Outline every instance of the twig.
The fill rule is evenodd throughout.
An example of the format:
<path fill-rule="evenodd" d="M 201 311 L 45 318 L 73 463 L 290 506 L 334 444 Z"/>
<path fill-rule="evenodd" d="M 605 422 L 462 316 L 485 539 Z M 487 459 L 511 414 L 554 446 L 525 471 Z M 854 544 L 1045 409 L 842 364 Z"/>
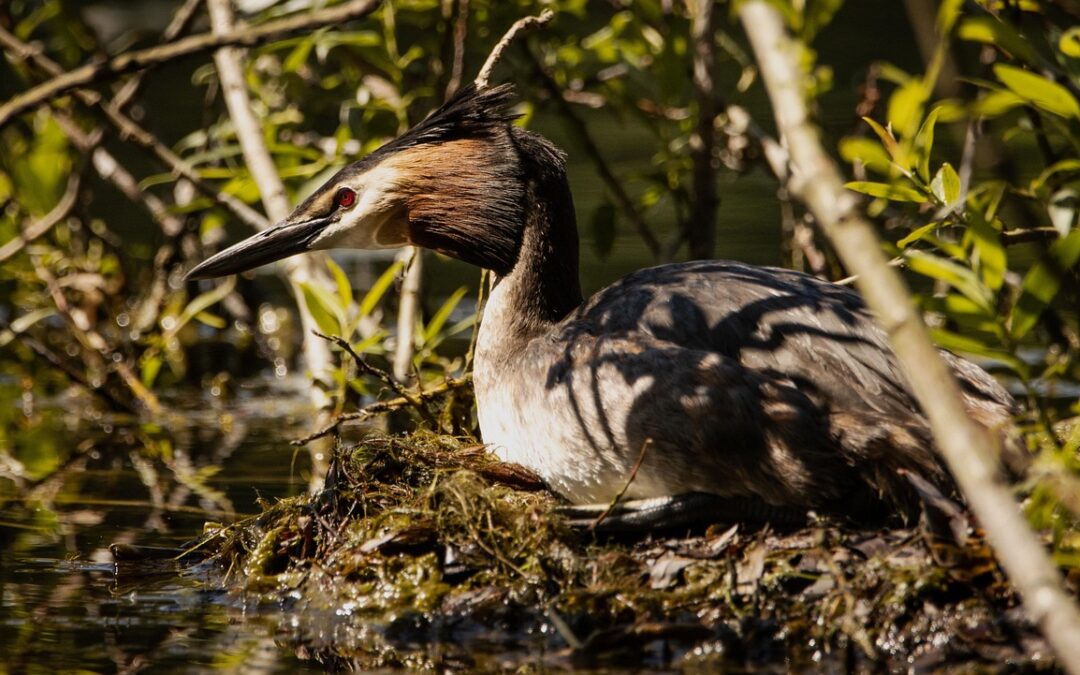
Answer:
<path fill-rule="evenodd" d="M 425 420 L 437 427 L 437 420 L 426 407 L 421 399 L 414 393 L 410 392 L 397 380 L 387 372 L 368 363 L 356 352 L 348 341 L 338 336 L 326 335 L 316 330 L 312 332 L 317 336 L 333 343 L 350 355 L 360 370 L 364 373 L 381 381 L 394 391 L 399 397 L 410 401 L 411 405 L 416 407 Z"/>
<path fill-rule="evenodd" d="M 642 465 L 648 449 L 653 445 L 653 438 L 647 438 L 643 443 L 638 457 L 627 478 L 624 484 L 611 501 L 606 509 L 588 526 L 587 530 L 592 532 L 611 514 L 623 497 L 636 477 L 639 470 Z"/>
<path fill-rule="evenodd" d="M 454 23 L 452 31 L 452 53 L 451 70 L 444 94 L 445 100 L 451 97 L 460 89 L 463 75 L 469 12 L 469 0 L 456 0 L 457 14 L 454 18 Z"/>
<path fill-rule="evenodd" d="M 346 422 L 366 419 L 376 415 L 416 405 L 416 400 L 423 404 L 450 392 L 469 386 L 473 380 L 470 373 L 461 378 L 449 378 L 444 382 L 429 389 L 422 390 L 409 397 L 402 397 L 373 403 L 355 412 L 339 415 L 332 423 L 309 435 L 290 442 L 295 446 L 301 446 L 335 432 Z"/>
<path fill-rule="evenodd" d="M 398 259 L 403 260 L 405 265 L 398 306 L 396 341 L 392 364 L 394 376 L 400 380 L 408 380 L 411 376 L 413 358 L 415 354 L 416 326 L 421 307 L 423 272 L 423 258 L 421 248 L 409 246 L 400 251 Z"/>
<path fill-rule="evenodd" d="M 612 171 L 588 131 L 587 126 L 561 94 L 558 86 L 536 58 L 532 57 L 535 72 L 541 83 L 548 91 L 571 130 L 582 150 L 590 159 L 621 212 L 630 221 L 649 250 L 654 259 L 660 257 L 662 250 L 660 243 L 643 217 L 637 210 L 622 184 Z"/>
<path fill-rule="evenodd" d="M 74 171 L 69 178 L 66 190 L 57 204 L 42 218 L 27 225 L 23 231 L 0 247 L 0 263 L 20 252 L 26 245 L 45 234 L 70 213 L 76 202 L 81 182 L 81 171 Z"/>
<path fill-rule="evenodd" d="M 116 128 L 123 139 L 130 140 L 151 153 L 175 175 L 184 177 L 203 193 L 229 210 L 247 225 L 256 229 L 269 225 L 262 215 L 234 196 L 220 192 L 204 180 L 193 167 L 148 131 L 121 112 L 117 101 L 105 105 L 97 94 L 83 90 L 75 90 L 75 95 L 85 105 L 100 112 L 112 126 Z M 58 76 L 63 74 L 62 67 L 39 51 L 34 49 L 0 26 L 0 43 L 18 54 L 27 56 L 37 65 L 51 75 Z M 116 164 L 115 160 L 109 163 L 106 158 L 106 164 Z"/>
<path fill-rule="evenodd" d="M 739 7 L 739 16 L 755 52 L 782 137 L 786 138 L 794 167 L 806 182 L 802 195 L 848 269 L 859 277 L 857 285 L 889 337 L 891 345 L 916 398 L 929 421 L 936 446 L 980 522 L 1002 566 L 1021 595 L 1029 615 L 1038 624 L 1066 670 L 1080 675 L 1080 614 L 1073 600 L 1062 587 L 1060 574 L 1024 518 L 1008 488 L 1002 483 L 998 464 L 992 450 L 1000 442 L 970 418 L 962 402 L 959 387 L 934 346 L 900 274 L 888 266 L 872 225 L 857 210 L 857 200 L 845 191 L 839 170 L 820 144 L 818 129 L 810 122 L 804 94 L 797 46 L 787 33 L 780 13 L 764 0 L 748 0 Z"/>
<path fill-rule="evenodd" d="M 489 86 L 491 74 L 494 68 L 502 58 L 505 51 L 517 37 L 531 30 L 544 26 L 554 18 L 554 12 L 547 8 L 538 16 L 529 16 L 517 20 L 494 47 L 479 72 L 474 81 L 477 88 L 482 89 Z"/>
<path fill-rule="evenodd" d="M 1055 240 L 1061 236 L 1060 232 L 1053 227 L 1038 227 L 1026 229 L 1017 229 L 1001 232 L 1002 243 L 1007 246 L 1024 243 L 1035 242 L 1045 242 Z"/>
<path fill-rule="evenodd" d="M 483 311 L 486 304 L 487 292 L 490 283 L 491 273 L 487 270 L 480 270 L 479 285 L 476 304 L 475 318 L 468 348 L 466 353 L 462 371 L 464 374 L 470 372 L 474 360 L 479 334 L 479 330 L 483 315 Z"/>
<path fill-rule="evenodd" d="M 259 190 L 268 215 L 275 222 L 285 219 L 291 210 L 285 189 L 265 142 L 259 121 L 252 108 L 247 88 L 241 51 L 234 47 L 220 47 L 214 56 L 227 108 L 237 134 L 246 163 Z M 330 395 L 316 383 L 331 380 L 332 361 L 329 349 L 325 342 L 313 339 L 311 333 L 317 326 L 304 298 L 303 284 L 315 284 L 329 288 L 334 288 L 325 270 L 324 254 L 291 257 L 283 263 L 294 295 L 304 331 L 302 348 L 308 368 L 312 371 L 315 380 L 310 392 L 313 404 L 320 410 L 328 408 L 331 402 Z M 207 0 L 213 34 L 221 37 L 242 32 L 234 26 L 234 16 L 230 0 Z M 341 7 L 362 6 L 368 11 L 373 10 L 377 3 L 365 2 L 360 5 L 349 3 Z"/>
<path fill-rule="evenodd" d="M 51 99 L 83 86 L 115 77 L 119 75 L 144 69 L 185 56 L 209 52 L 225 46 L 256 46 L 275 39 L 298 33 L 303 33 L 325 26 L 338 24 L 367 16 L 379 6 L 379 0 L 354 0 L 343 4 L 290 17 L 269 21 L 261 25 L 225 31 L 199 34 L 154 47 L 127 52 L 105 59 L 98 59 L 67 72 L 17 95 L 0 106 L 0 126 L 5 125 L 15 116 Z"/>
<path fill-rule="evenodd" d="M 72 381 L 77 383 L 88 391 L 104 400 L 109 407 L 115 410 L 122 410 L 136 416 L 138 411 L 126 401 L 122 401 L 115 396 L 105 387 L 93 386 L 86 378 L 85 373 L 80 371 L 54 351 L 36 338 L 26 332 L 14 332 L 6 321 L 0 318 L 0 330 L 7 330 L 12 332 L 16 339 L 36 354 L 67 375 Z"/>
<path fill-rule="evenodd" d="M 54 118 L 61 129 L 79 150 L 91 155 L 91 164 L 101 177 L 112 184 L 131 201 L 144 206 L 153 219 L 158 222 L 164 235 L 171 238 L 180 234 L 183 228 L 183 221 L 171 213 L 167 205 L 153 193 L 141 189 L 136 178 L 106 149 L 98 146 L 100 134 L 86 135 L 69 115 L 62 111 L 54 110 Z"/>
<path fill-rule="evenodd" d="M 690 220 L 686 224 L 686 237 L 691 258 L 704 259 L 713 257 L 715 246 L 717 213 L 716 172 L 714 165 L 716 107 L 712 69 L 715 62 L 713 20 L 714 0 L 688 0 L 687 5 L 692 10 L 691 29 L 694 47 L 693 56 L 692 80 L 697 108 L 697 125 L 690 138 L 690 144 L 693 168 L 692 177 L 694 199 L 691 208 Z"/>
<path fill-rule="evenodd" d="M 904 256 L 897 256 L 888 260 L 886 264 L 890 267 L 901 268 L 905 267 L 906 259 Z M 855 284 L 859 279 L 859 275 L 855 274 L 841 279 L 834 282 L 835 284 L 845 286 Z"/>
<path fill-rule="evenodd" d="M 185 0 L 184 4 L 178 8 L 163 32 L 161 38 L 162 42 L 169 42 L 174 40 L 189 27 L 196 15 L 197 10 L 204 0 Z M 138 92 L 143 80 L 144 72 L 138 72 L 128 79 L 113 98 L 111 104 L 114 109 L 119 112 L 128 105 Z"/>

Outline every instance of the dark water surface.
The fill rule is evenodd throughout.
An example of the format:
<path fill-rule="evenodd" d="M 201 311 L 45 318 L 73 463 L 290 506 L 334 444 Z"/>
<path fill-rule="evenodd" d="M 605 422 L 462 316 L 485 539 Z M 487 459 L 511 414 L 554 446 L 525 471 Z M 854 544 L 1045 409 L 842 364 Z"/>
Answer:
<path fill-rule="evenodd" d="M 50 402 L 48 408 L 32 412 L 38 424 L 6 436 L 13 458 L 22 464 L 27 480 L 17 488 L 0 480 L 0 641 L 0 671 L 19 672 L 173 670 L 234 669 L 241 667 L 267 672 L 300 672 L 307 668 L 287 649 L 278 649 L 274 639 L 283 625 L 281 612 L 249 606 L 242 597 L 215 590 L 210 569 L 183 572 L 165 560 L 157 571 L 142 565 L 135 574 L 115 569 L 108 547 L 115 543 L 174 547 L 200 533 L 205 522 L 228 521 L 258 510 L 257 498 L 271 500 L 301 493 L 308 488 L 310 460 L 304 451 L 296 455 L 287 443 L 310 418 L 305 400 L 295 389 L 280 385 L 240 391 L 235 401 L 223 406 L 208 397 L 171 402 L 188 406 L 172 417 L 168 429 L 125 426 L 122 420 L 72 421 L 65 411 L 76 401 Z M 59 467 L 34 466 L 37 448 L 66 447 Z M 149 440 L 150 453 L 142 446 L 140 438 Z"/>

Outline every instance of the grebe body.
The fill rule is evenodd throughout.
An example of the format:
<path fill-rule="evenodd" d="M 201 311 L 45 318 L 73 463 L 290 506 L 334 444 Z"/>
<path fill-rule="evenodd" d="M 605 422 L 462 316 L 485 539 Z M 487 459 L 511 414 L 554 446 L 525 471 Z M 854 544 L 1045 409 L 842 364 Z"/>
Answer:
<path fill-rule="evenodd" d="M 479 90 L 468 88 L 407 133 L 334 176 L 280 224 L 208 259 L 189 273 L 194 279 L 229 274 L 308 250 L 342 247 L 375 248 L 417 244 L 491 270 L 495 281 L 479 327 L 474 378 L 481 436 L 501 458 L 533 469 L 573 504 L 607 503 L 622 492 L 630 499 L 653 500 L 700 494 L 781 509 L 834 511 L 857 519 L 872 513 L 911 513 L 917 501 L 903 472 L 915 473 L 949 493 L 952 482 L 934 453 L 928 424 L 909 391 L 885 336 L 853 290 L 797 272 L 724 261 L 677 263 L 635 272 L 584 301 L 579 285 L 577 228 L 562 153 L 543 137 L 511 125 L 509 86 Z M 988 427 L 1007 427 L 1015 404 L 1001 386 L 974 364 L 942 351 L 963 388 L 969 414 Z"/>

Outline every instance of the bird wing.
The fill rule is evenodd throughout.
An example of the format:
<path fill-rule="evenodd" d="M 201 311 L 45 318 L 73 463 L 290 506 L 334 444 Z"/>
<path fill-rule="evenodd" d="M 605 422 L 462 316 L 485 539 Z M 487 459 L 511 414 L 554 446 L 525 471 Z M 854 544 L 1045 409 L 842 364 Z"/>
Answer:
<path fill-rule="evenodd" d="M 878 327 L 857 293 L 850 289 L 790 270 L 756 267 L 728 261 L 703 261 L 650 268 L 630 275 L 592 297 L 571 319 L 599 335 L 616 332 L 641 332 L 675 345 L 716 353 L 731 358 L 752 371 L 782 374 L 814 402 L 835 412 L 911 417 L 918 408 L 888 344 L 887 335 Z M 1012 404 L 1010 396 L 981 369 L 946 352 L 946 359 L 963 384 L 970 409 L 986 409 L 988 417 L 1008 417 Z"/>

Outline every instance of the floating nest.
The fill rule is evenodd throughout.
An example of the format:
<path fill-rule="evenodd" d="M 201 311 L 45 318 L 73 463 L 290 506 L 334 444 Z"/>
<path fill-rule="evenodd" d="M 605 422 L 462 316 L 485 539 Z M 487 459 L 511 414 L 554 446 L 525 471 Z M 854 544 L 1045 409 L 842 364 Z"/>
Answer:
<path fill-rule="evenodd" d="M 181 560 L 215 570 L 213 583 L 282 609 L 284 638 L 300 655 L 337 668 L 478 668 L 642 666 L 660 668 L 777 668 L 1037 670 L 1055 668 L 1050 652 L 1020 610 L 1019 603 L 978 534 L 960 546 L 937 542 L 922 529 L 855 530 L 824 520 L 786 532 L 724 524 L 688 535 L 631 540 L 604 537 L 569 527 L 557 510 L 558 502 L 529 471 L 499 462 L 481 447 L 451 437 L 417 433 L 397 438 L 374 438 L 335 451 L 326 486 L 320 493 L 267 505 L 262 514 L 225 527 L 209 523 L 205 535 L 184 550 Z M 118 561 L 139 556 L 116 550 Z"/>

